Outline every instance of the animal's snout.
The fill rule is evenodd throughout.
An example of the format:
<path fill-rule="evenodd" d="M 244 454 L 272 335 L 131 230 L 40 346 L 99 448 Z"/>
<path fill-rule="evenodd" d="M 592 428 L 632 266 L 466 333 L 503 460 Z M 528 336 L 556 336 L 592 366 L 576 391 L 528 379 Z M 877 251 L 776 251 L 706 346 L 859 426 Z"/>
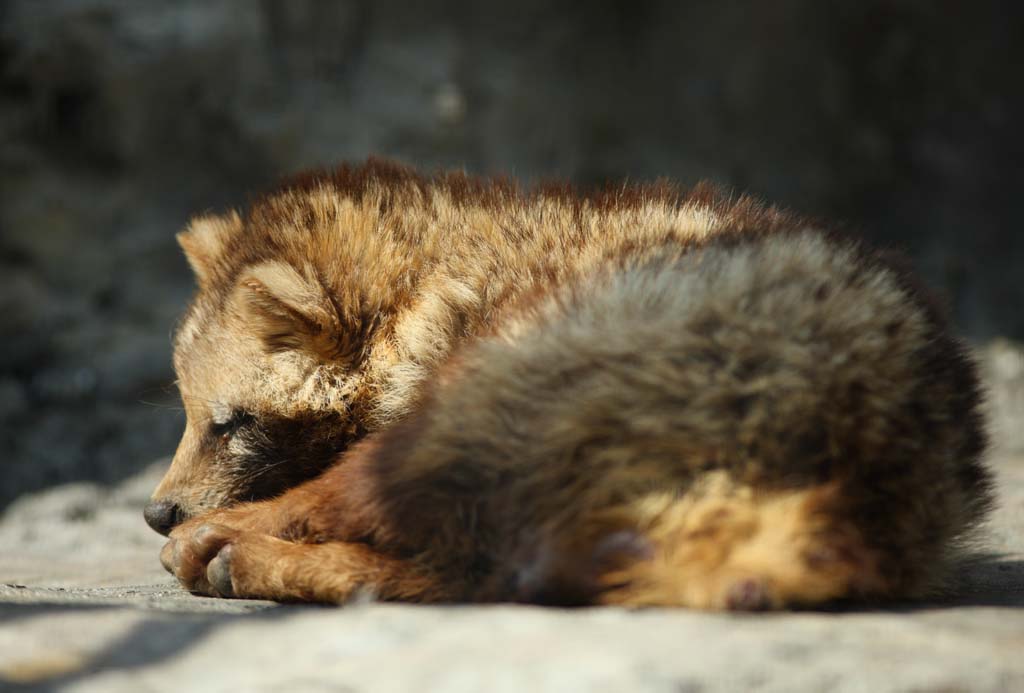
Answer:
<path fill-rule="evenodd" d="M 145 507 L 143 515 L 148 525 L 157 532 L 166 536 L 184 519 L 182 510 L 175 500 L 161 499 L 152 501 Z"/>

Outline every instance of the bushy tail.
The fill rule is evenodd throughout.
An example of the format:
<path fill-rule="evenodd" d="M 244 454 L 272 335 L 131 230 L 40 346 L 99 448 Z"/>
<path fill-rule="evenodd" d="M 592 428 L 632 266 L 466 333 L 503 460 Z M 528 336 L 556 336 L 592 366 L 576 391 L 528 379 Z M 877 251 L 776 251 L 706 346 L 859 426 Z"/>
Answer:
<path fill-rule="evenodd" d="M 613 532 L 635 535 L 630 552 L 603 557 L 601 540 L 595 540 L 598 602 L 637 605 L 679 605 L 709 608 L 767 608 L 819 604 L 837 599 L 914 598 L 936 593 L 945 586 L 952 562 L 991 503 L 990 478 L 979 459 L 985 444 L 975 368 L 940 317 L 907 276 L 857 247 L 808 232 L 715 244 L 665 267 L 638 269 L 577 313 L 577 319 L 617 324 L 608 317 L 618 306 L 623 323 L 647 310 L 647 319 L 607 338 L 633 340 L 630 368 L 610 366 L 620 381 L 587 398 L 570 424 L 577 431 L 607 430 L 613 420 L 620 431 L 594 459 L 616 460 L 602 475 L 617 487 L 638 489 L 614 508 L 594 508 L 593 523 L 614 514 L 621 524 Z"/>
<path fill-rule="evenodd" d="M 456 374 L 429 410 L 436 434 L 415 443 L 417 487 L 464 494 L 495 540 L 497 597 L 533 601 L 756 608 L 819 604 L 836 598 L 919 597 L 941 584 L 950 560 L 990 504 L 990 477 L 979 461 L 984 445 L 977 376 L 963 349 L 904 275 L 857 247 L 806 230 L 783 234 L 724 236 L 690 252 L 666 251 L 530 307 L 509 329 L 463 353 Z"/>

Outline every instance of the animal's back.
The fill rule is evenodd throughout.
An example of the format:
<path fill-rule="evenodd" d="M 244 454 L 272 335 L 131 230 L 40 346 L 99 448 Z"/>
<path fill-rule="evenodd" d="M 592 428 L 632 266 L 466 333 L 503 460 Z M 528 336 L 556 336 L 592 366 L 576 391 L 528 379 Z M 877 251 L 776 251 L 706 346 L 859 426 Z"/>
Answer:
<path fill-rule="evenodd" d="M 421 385 L 466 337 L 516 328 L 518 314 L 554 290 L 589 282 L 594 278 L 658 255 L 682 255 L 714 235 L 770 234 L 807 225 L 804 220 L 746 197 L 735 199 L 706 184 L 688 191 L 669 183 L 611 186 L 585 194 L 569 186 L 553 185 L 525 189 L 503 179 L 478 179 L 458 172 L 425 176 L 390 162 L 373 160 L 362 166 L 345 166 L 292 181 L 254 207 L 243 242 L 230 254 L 237 265 L 251 264 L 258 260 L 237 251 L 246 247 L 273 248 L 277 256 L 297 264 L 314 263 L 334 294 L 346 298 L 355 293 L 364 310 L 388 317 L 388 340 L 367 359 L 375 391 L 381 394 L 372 417 L 381 425 L 405 416 Z"/>

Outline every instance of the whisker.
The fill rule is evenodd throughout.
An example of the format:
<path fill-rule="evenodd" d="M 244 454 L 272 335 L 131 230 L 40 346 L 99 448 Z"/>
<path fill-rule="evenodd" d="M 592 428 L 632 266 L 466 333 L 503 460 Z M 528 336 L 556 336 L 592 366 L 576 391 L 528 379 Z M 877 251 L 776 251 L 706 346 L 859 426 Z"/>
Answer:
<path fill-rule="evenodd" d="M 147 401 L 147 400 L 140 399 L 136 401 L 141 404 L 168 411 L 173 411 L 184 412 L 185 410 L 184 406 L 179 406 L 156 402 Z"/>
<path fill-rule="evenodd" d="M 291 462 L 288 458 L 280 460 L 280 461 L 263 467 L 250 474 L 247 475 L 240 480 L 241 482 L 246 483 L 253 481 L 282 466 Z"/>

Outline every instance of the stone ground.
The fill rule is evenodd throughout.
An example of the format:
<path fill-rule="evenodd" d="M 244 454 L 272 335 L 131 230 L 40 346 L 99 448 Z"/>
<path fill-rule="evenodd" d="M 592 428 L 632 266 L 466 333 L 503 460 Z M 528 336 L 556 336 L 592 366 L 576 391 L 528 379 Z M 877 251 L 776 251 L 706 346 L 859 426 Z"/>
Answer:
<path fill-rule="evenodd" d="M 160 567 L 156 558 L 163 540 L 142 524 L 140 510 L 167 463 L 162 461 L 115 487 L 83 483 L 65 485 L 19 499 L 0 520 L 0 689 L 92 691 L 232 690 L 457 691 L 699 691 L 732 690 L 795 691 L 1024 691 L 1024 432 L 1024 351 L 996 341 L 982 354 L 990 386 L 1000 504 L 987 531 L 989 556 L 964 569 L 963 588 L 944 602 L 876 610 L 753 615 L 722 615 L 666 610 L 628 611 L 613 609 L 560 610 L 522 607 L 428 607 L 364 604 L 341 608 L 282 606 L 264 602 L 216 600 L 191 596 L 179 589 Z"/>

